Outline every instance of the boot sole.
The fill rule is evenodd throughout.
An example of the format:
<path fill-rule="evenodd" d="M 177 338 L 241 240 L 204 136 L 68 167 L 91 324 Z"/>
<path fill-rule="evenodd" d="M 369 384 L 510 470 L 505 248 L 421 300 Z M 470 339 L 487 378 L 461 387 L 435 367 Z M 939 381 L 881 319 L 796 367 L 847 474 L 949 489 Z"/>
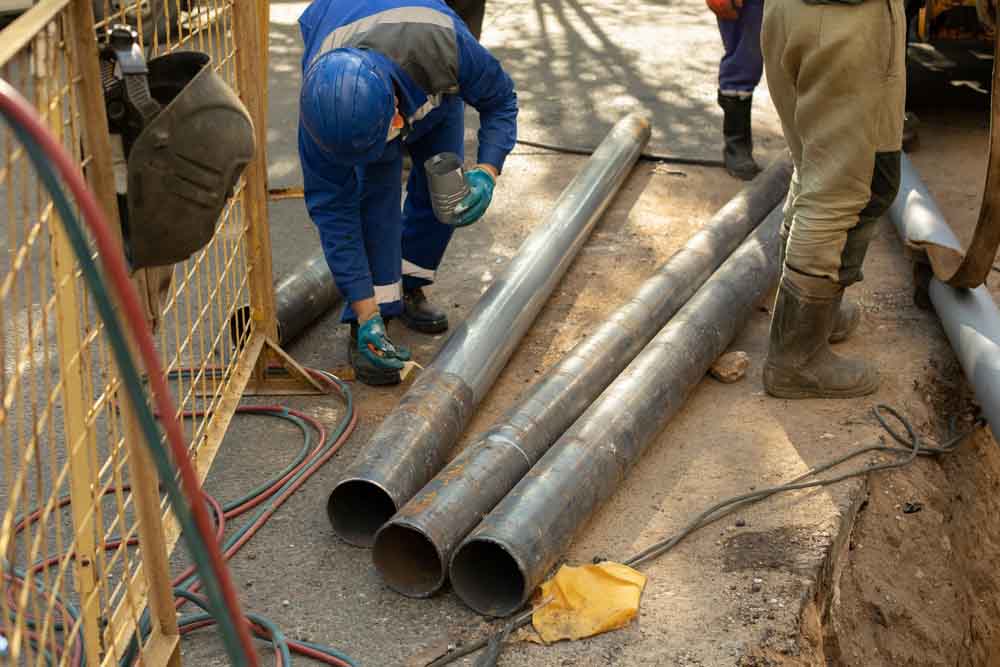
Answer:
<path fill-rule="evenodd" d="M 790 386 L 784 387 L 770 383 L 766 380 L 767 370 L 765 369 L 763 382 L 765 391 L 773 397 L 787 399 L 807 399 L 814 398 L 841 399 L 856 398 L 870 395 L 876 392 L 880 384 L 877 377 L 871 384 L 861 387 L 844 390 L 821 390 Z"/>
<path fill-rule="evenodd" d="M 350 362 L 356 379 L 369 386 L 389 386 L 396 385 L 401 383 L 401 377 L 400 372 L 388 369 L 378 369 L 365 366 L 359 365 L 355 357 L 356 353 L 352 350 L 350 354 Z"/>
<path fill-rule="evenodd" d="M 404 313 L 400 317 L 403 324 L 412 330 L 426 334 L 435 334 L 442 333 L 448 330 L 449 324 L 448 319 L 430 321 L 426 320 L 417 320 L 410 317 Z"/>
<path fill-rule="evenodd" d="M 372 371 L 354 366 L 355 378 L 365 384 L 371 386 L 388 386 L 400 384 L 401 377 L 398 371 L 394 372 L 390 371 Z"/>

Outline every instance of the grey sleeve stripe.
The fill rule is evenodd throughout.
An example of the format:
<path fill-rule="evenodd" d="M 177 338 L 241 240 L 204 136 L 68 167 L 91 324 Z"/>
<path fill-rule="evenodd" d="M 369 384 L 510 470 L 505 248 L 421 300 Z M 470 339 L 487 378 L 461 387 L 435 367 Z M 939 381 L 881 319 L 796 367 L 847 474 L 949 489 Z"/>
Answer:
<path fill-rule="evenodd" d="M 427 100 L 407 119 L 411 125 L 421 120 L 441 104 L 442 98 L 441 94 L 433 94 L 428 96 Z"/>
<path fill-rule="evenodd" d="M 406 23 L 418 23 L 432 25 L 453 30 L 452 18 L 445 13 L 426 7 L 401 7 L 380 12 L 358 20 L 334 30 L 324 39 L 314 59 L 325 52 L 353 44 L 359 35 L 369 32 L 376 26 L 381 24 Z"/>

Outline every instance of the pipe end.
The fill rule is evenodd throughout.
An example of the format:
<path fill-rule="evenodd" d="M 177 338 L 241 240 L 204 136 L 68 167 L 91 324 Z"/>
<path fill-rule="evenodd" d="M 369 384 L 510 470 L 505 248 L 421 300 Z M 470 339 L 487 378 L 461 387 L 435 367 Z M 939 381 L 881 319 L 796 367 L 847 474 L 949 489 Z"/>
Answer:
<path fill-rule="evenodd" d="M 443 587 L 446 577 L 446 562 L 431 539 L 417 528 L 401 523 L 390 521 L 379 530 L 375 537 L 372 557 L 376 569 L 385 583 L 392 589 L 405 596 L 417 598 L 429 597 Z"/>
<path fill-rule="evenodd" d="M 471 539 L 462 544 L 451 561 L 450 576 L 453 588 L 458 596 L 471 608 L 480 614 L 497 617 L 507 616 L 517 611 L 526 600 L 529 593 L 523 568 L 518 561 L 503 545 L 491 540 L 481 539 Z"/>
<path fill-rule="evenodd" d="M 239 349 L 245 344 L 251 328 L 252 318 L 251 306 L 247 305 L 238 308 L 234 311 L 230 319 L 229 324 L 231 342 L 233 349 Z"/>
<path fill-rule="evenodd" d="M 355 546 L 370 548 L 373 544 L 375 536 L 379 528 L 391 519 L 397 510 L 394 501 L 387 491 L 378 485 L 366 480 L 356 479 L 347 479 L 338 484 L 330 494 L 327 504 L 327 514 L 334 531 L 341 539 Z"/>

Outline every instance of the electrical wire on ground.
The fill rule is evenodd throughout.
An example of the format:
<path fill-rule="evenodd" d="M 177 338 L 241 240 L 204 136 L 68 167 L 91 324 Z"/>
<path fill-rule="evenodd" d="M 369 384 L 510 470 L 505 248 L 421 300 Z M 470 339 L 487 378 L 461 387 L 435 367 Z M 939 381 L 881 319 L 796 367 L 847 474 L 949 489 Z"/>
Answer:
<path fill-rule="evenodd" d="M 969 430 L 953 436 L 936 446 L 925 445 L 908 420 L 890 406 L 880 404 L 873 408 L 875 419 L 898 446 L 882 443 L 857 449 L 845 455 L 811 468 L 803 474 L 784 484 L 731 497 L 716 504 L 699 514 L 677 534 L 652 544 L 638 553 L 623 561 L 627 566 L 638 567 L 667 553 L 693 534 L 741 508 L 751 505 L 777 494 L 806 489 L 824 487 L 877 472 L 901 468 L 909 465 L 921 456 L 937 456 L 953 452 L 963 440 L 986 423 L 979 418 Z M 476 662 L 475 667 L 495 667 L 501 646 L 511 632 L 530 623 L 534 609 L 527 609 L 502 626 L 498 632 L 459 648 L 428 663 L 425 667 L 442 667 L 487 647 L 487 652 Z M 893 461 L 878 463 L 827 478 L 804 481 L 835 468 L 858 457 L 876 453 L 898 457 Z M 889 415 L 902 425 L 906 435 L 900 433 L 889 424 L 884 414 Z M 950 428 L 954 434 L 954 420 Z"/>
<path fill-rule="evenodd" d="M 725 168 L 724 161 L 716 159 L 702 158 L 647 152 L 642 152 L 638 158 L 643 161 L 652 161 L 667 164 L 707 167 L 712 168 Z M 595 148 L 576 147 L 537 141 L 517 139 L 516 143 L 520 145 L 542 149 L 557 153 L 585 156 L 594 154 Z"/>
<path fill-rule="evenodd" d="M 638 160 L 655 162 L 666 164 L 707 167 L 711 168 L 726 169 L 723 160 L 683 156 L 650 152 L 641 152 Z M 515 144 L 540 149 L 554 153 L 583 156 L 591 156 L 596 149 L 592 148 L 568 146 L 551 143 L 521 139 L 517 139 Z M 290 199 L 298 199 L 304 197 L 304 190 L 302 186 L 273 187 L 267 192 L 271 201 L 278 201 Z"/>
<path fill-rule="evenodd" d="M 71 157 L 39 121 L 33 108 L 5 81 L 0 78 L 0 111 L 24 148 L 49 193 L 105 327 L 125 391 L 132 404 L 164 490 L 182 530 L 182 534 L 194 564 L 177 590 L 182 601 L 194 601 L 207 612 L 183 625 L 186 632 L 215 623 L 232 664 L 249 667 L 259 664 L 250 632 L 274 645 L 278 662 L 283 667 L 290 665 L 289 649 L 335 666 L 351 665 L 351 660 L 335 651 L 309 642 L 288 642 L 266 618 L 243 616 L 223 555 L 224 549 L 230 558 L 299 486 L 336 452 L 352 431 L 357 419 L 347 387 L 330 374 L 317 372 L 330 383 L 338 386 L 349 408 L 334 438 L 327 441 L 323 427 L 309 417 L 276 406 L 284 417 L 310 424 L 320 434 L 319 445 L 313 455 L 282 472 L 273 486 L 259 488 L 233 505 L 227 505 L 232 517 L 270 500 L 221 550 L 217 542 L 223 535 L 226 510 L 203 492 L 191 463 L 163 369 L 115 238 Z M 129 348 L 129 342 L 112 301 L 112 294 L 121 306 L 152 387 L 156 413 L 148 406 L 141 376 Z M 51 565 L 50 558 L 24 573 L 1 562 L 3 578 L 13 584 L 7 594 L 22 586 L 40 587 L 32 574 Z M 97 270 L 83 227 L 60 184 L 59 175 L 65 181 L 81 209 L 103 265 L 103 274 Z M 79 632 L 79 611 L 57 597 L 62 629 L 75 628 Z M 61 646 L 47 647 L 29 620 L 27 637 L 49 661 L 61 653 Z M 86 667 L 80 641 L 76 641 L 70 663 L 75 667 Z M 37 520 L 41 513 L 35 511 L 17 522 L 21 530 Z M 167 448 L 161 442 L 157 417 L 166 434 Z M 119 548 L 121 541 L 111 541 L 107 548 Z M 206 590 L 206 597 L 195 596 L 195 589 Z M 213 508 L 214 524 L 206 506 Z"/>

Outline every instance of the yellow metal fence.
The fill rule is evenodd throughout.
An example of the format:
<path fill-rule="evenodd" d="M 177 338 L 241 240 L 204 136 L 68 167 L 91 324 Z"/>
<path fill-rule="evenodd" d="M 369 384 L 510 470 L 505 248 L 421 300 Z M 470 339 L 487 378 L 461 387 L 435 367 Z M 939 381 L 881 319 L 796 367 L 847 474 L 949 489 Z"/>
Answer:
<path fill-rule="evenodd" d="M 136 635 L 143 612 L 149 610 L 152 631 L 141 653 L 144 665 L 179 664 L 178 637 L 167 561 L 178 532 L 160 492 L 131 411 L 119 393 L 119 380 L 101 324 L 49 198 L 9 128 L 0 125 L 0 242 L 7 248 L 0 258 L 0 643 L 0 665 L 119 665 Z M 180 49 L 208 52 L 218 73 L 240 94 L 255 121 L 258 153 L 222 214 L 213 240 L 187 261 L 170 268 L 137 272 L 134 282 L 146 300 L 198 472 L 204 479 L 243 391 L 315 392 L 299 368 L 272 343 L 275 331 L 266 202 L 265 138 L 266 2 L 243 0 L 149 0 L 128 4 L 89 0 L 43 0 L 0 33 L 0 75 L 28 98 L 81 167 L 107 213 L 117 222 L 114 141 L 108 134 L 97 42 L 112 23 L 130 23 L 141 34 L 147 59 Z M 250 326 L 230 327 L 235 314 L 250 309 Z M 282 380 L 268 374 L 272 360 L 289 368 Z"/>

